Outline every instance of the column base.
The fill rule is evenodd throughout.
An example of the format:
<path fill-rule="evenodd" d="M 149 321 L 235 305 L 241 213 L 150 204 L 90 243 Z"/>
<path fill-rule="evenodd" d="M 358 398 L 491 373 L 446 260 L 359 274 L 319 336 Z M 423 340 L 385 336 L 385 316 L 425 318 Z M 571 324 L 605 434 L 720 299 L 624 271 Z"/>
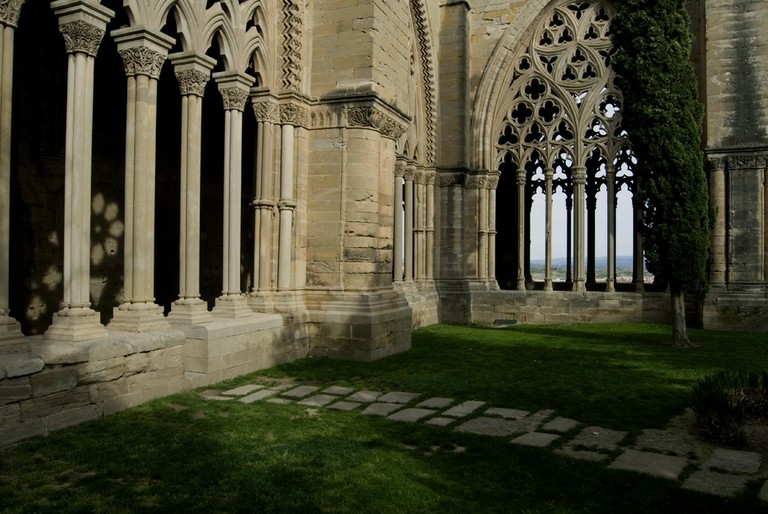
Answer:
<path fill-rule="evenodd" d="M 216 302 L 212 314 L 215 318 L 236 319 L 249 317 L 254 314 L 253 310 L 248 306 L 248 301 L 244 295 L 240 294 L 227 294 L 216 298 Z"/>
<path fill-rule="evenodd" d="M 196 298 L 194 299 L 188 298 L 175 301 L 171 307 L 171 311 L 167 318 L 171 325 L 196 325 L 210 323 L 214 321 L 213 315 L 208 311 L 206 302 Z"/>
<path fill-rule="evenodd" d="M 274 312 L 274 292 L 254 291 L 247 295 L 247 302 L 251 310 L 256 313 L 269 313 Z"/>
<path fill-rule="evenodd" d="M 79 342 L 105 338 L 109 336 L 109 332 L 100 322 L 100 318 L 99 313 L 87 307 L 81 308 L 64 308 L 54 314 L 52 324 L 44 334 L 45 341 L 68 342 Z"/>
<path fill-rule="evenodd" d="M 163 314 L 163 308 L 153 303 L 125 303 L 114 309 L 114 316 L 107 328 L 110 330 L 130 332 L 149 332 L 170 329 L 170 324 Z"/>
<path fill-rule="evenodd" d="M 0 341 L 14 338 L 23 337 L 21 330 L 20 323 L 15 319 L 5 313 L 0 312 Z"/>
<path fill-rule="evenodd" d="M 553 282 L 551 278 L 547 279 L 545 279 L 544 286 L 544 291 L 553 291 Z"/>
<path fill-rule="evenodd" d="M 516 289 L 519 290 L 527 290 L 525 278 L 519 278 L 517 281 L 517 285 Z"/>
<path fill-rule="evenodd" d="M 574 281 L 573 286 L 573 291 L 576 292 L 586 292 L 586 287 L 584 279 L 578 280 L 578 279 Z"/>

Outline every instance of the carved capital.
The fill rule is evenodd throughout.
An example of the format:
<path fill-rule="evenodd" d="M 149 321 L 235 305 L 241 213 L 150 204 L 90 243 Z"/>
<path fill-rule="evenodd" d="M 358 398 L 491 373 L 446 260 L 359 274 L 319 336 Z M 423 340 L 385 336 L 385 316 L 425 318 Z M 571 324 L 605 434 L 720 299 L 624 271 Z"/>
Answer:
<path fill-rule="evenodd" d="M 713 156 L 708 158 L 707 163 L 707 167 L 709 171 L 722 171 L 726 169 L 728 159 L 724 156 Z"/>
<path fill-rule="evenodd" d="M 466 176 L 462 173 L 441 173 L 436 176 L 436 182 L 439 187 L 444 187 L 463 186 L 466 181 Z"/>
<path fill-rule="evenodd" d="M 730 169 L 763 169 L 766 165 L 766 158 L 758 155 L 732 155 L 727 158 L 727 167 Z"/>
<path fill-rule="evenodd" d="M 497 189 L 499 180 L 499 175 L 494 175 L 496 176 L 492 176 L 488 177 L 487 185 L 488 189 L 493 190 Z"/>
<path fill-rule="evenodd" d="M 398 139 L 406 130 L 405 126 L 375 107 L 365 106 L 367 107 L 357 107 L 352 107 L 347 110 L 347 119 L 349 127 L 365 127 L 374 129 L 380 132 L 383 136 L 393 139 Z"/>
<path fill-rule="evenodd" d="M 395 162 L 394 175 L 396 177 L 404 177 L 406 169 L 406 164 L 404 161 L 399 160 Z"/>
<path fill-rule="evenodd" d="M 253 101 L 253 107 L 254 113 L 257 121 L 262 122 L 267 122 L 277 124 L 280 122 L 280 112 L 277 104 L 271 101 Z"/>
<path fill-rule="evenodd" d="M 280 199 L 277 205 L 280 211 L 288 210 L 292 211 L 296 209 L 297 205 L 296 201 L 292 199 Z"/>
<path fill-rule="evenodd" d="M 59 29 L 64 39 L 66 52 L 71 53 L 79 52 L 95 57 L 104 34 L 105 30 L 81 20 L 77 20 L 59 25 Z"/>
<path fill-rule="evenodd" d="M 175 74 L 179 83 L 179 87 L 181 95 L 195 95 L 201 97 L 204 95 L 206 85 L 210 77 L 210 75 L 194 69 L 179 71 Z"/>
<path fill-rule="evenodd" d="M 229 87 L 227 88 L 221 88 L 219 91 L 222 97 L 224 109 L 227 110 L 234 110 L 243 111 L 249 95 L 249 92 L 239 87 Z"/>
<path fill-rule="evenodd" d="M 583 185 L 586 184 L 586 168 L 582 166 L 579 166 L 574 168 L 572 177 L 572 181 L 575 186 L 579 184 Z"/>
<path fill-rule="evenodd" d="M 427 171 L 429 172 L 425 172 L 425 184 L 429 186 L 431 186 L 435 185 L 436 179 L 436 175 L 434 171 Z"/>
<path fill-rule="evenodd" d="M 301 106 L 291 103 L 280 105 L 280 121 L 284 124 L 290 124 L 296 126 L 308 126 L 309 122 L 309 113 L 307 109 Z"/>
<path fill-rule="evenodd" d="M 407 181 L 414 181 L 416 173 L 416 169 L 412 166 L 406 166 L 404 172 L 404 179 Z"/>
<path fill-rule="evenodd" d="M 25 0 L 0 0 L 0 23 L 7 26 L 15 27 L 17 26 L 21 8 Z"/>
<path fill-rule="evenodd" d="M 154 50 L 145 46 L 136 46 L 138 47 L 126 48 L 118 51 L 123 61 L 125 70 L 127 76 L 146 75 L 152 78 L 158 79 L 163 65 L 166 59 L 166 54 Z"/>

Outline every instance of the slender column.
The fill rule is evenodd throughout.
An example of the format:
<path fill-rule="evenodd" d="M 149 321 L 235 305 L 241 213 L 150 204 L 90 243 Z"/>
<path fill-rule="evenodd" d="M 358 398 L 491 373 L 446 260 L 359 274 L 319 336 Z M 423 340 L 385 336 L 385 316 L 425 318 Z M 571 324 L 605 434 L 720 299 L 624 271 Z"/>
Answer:
<path fill-rule="evenodd" d="M 399 160 L 395 163 L 394 182 L 394 227 L 393 250 L 393 280 L 400 283 L 403 279 L 403 263 L 404 254 L 403 241 L 404 235 L 403 190 L 403 177 L 405 173 L 405 161 Z"/>
<path fill-rule="evenodd" d="M 501 174 L 498 170 L 490 171 L 490 176 L 488 185 L 489 191 L 488 238 L 488 275 L 491 280 L 495 281 L 496 277 L 496 238 L 497 232 L 496 228 L 497 224 L 497 190 L 499 179 Z"/>
<path fill-rule="evenodd" d="M 527 216 L 526 211 L 526 173 L 524 168 L 517 170 L 518 216 L 518 253 L 517 290 L 526 290 L 525 272 L 526 250 L 526 220 Z"/>
<path fill-rule="evenodd" d="M 575 167 L 573 176 L 574 192 L 574 281 L 573 291 L 582 292 L 586 291 L 585 282 L 585 226 L 586 204 L 585 199 L 586 167 Z"/>
<path fill-rule="evenodd" d="M 169 56 L 175 69 L 182 98 L 181 139 L 180 222 L 180 256 L 179 298 L 172 306 L 169 319 L 172 323 L 197 324 L 212 322 L 213 318 L 207 309 L 207 303 L 200 298 L 199 284 L 200 268 L 200 219 L 202 103 L 206 85 L 216 60 L 206 56 L 189 53 L 179 53 Z"/>
<path fill-rule="evenodd" d="M 415 168 L 408 166 L 406 168 L 404 177 L 405 181 L 405 272 L 404 281 L 412 281 L 414 277 L 414 272 L 413 268 L 414 260 L 414 250 L 413 246 L 414 238 L 414 180 Z"/>
<path fill-rule="evenodd" d="M 94 61 L 107 24 L 114 12 L 94 2 L 74 2 L 67 0 L 53 3 L 52 8 L 59 17 L 59 28 L 64 38 L 68 59 L 67 110 L 65 149 L 64 237 L 63 298 L 60 310 L 54 315 L 53 322 L 45 334 L 47 340 L 72 342 L 90 340 L 107 337 L 109 333 L 100 322 L 98 313 L 91 309 L 90 290 L 90 216 L 92 151 Z"/>
<path fill-rule="evenodd" d="M 479 194 L 479 219 L 478 242 L 478 266 L 479 278 L 483 280 L 488 278 L 488 190 L 486 186 L 487 181 L 483 179 L 480 180 L 478 192 Z"/>
<path fill-rule="evenodd" d="M 633 276 L 636 291 L 640 292 L 644 291 L 644 264 L 643 247 L 641 231 L 642 223 L 642 212 L 640 203 L 637 199 L 637 193 L 640 188 L 640 178 L 636 176 L 634 184 L 635 189 L 632 200 L 633 206 L 633 219 L 634 232 L 633 253 Z"/>
<path fill-rule="evenodd" d="M 11 148 L 12 94 L 13 76 L 14 35 L 23 0 L 5 2 L 5 9 L 0 12 L 0 202 L 0 341 L 21 336 L 20 324 L 10 315 L 9 300 L 10 262 L 10 200 Z"/>
<path fill-rule="evenodd" d="M 567 195 L 565 202 L 566 204 L 566 282 L 572 282 L 573 277 L 572 272 L 572 235 L 573 231 L 572 222 L 572 213 L 573 203 L 572 192 Z"/>
<path fill-rule="evenodd" d="M 278 206 L 280 215 L 279 230 L 278 265 L 278 290 L 291 289 L 292 267 L 292 237 L 293 215 L 297 204 L 294 198 L 294 184 L 295 166 L 294 157 L 295 149 L 294 126 L 289 124 L 282 124 L 280 199 Z"/>
<path fill-rule="evenodd" d="M 424 260 L 425 256 L 424 245 L 425 240 L 424 235 L 425 204 L 424 199 L 424 175 L 422 170 L 418 170 L 414 178 L 414 198 L 415 196 L 414 207 L 415 211 L 414 216 L 415 220 L 414 235 L 415 243 L 414 258 L 414 272 L 416 280 L 423 280 L 425 265 Z"/>
<path fill-rule="evenodd" d="M 169 324 L 163 315 L 163 309 L 155 303 L 154 293 L 155 193 L 157 82 L 173 38 L 161 33 L 148 30 L 142 27 L 129 27 L 116 30 L 111 33 L 118 46 L 118 51 L 123 61 L 127 78 L 127 98 L 125 176 L 125 221 L 126 229 L 124 243 L 124 302 L 117 308 L 109 329 L 138 332 L 167 329 Z"/>
<path fill-rule="evenodd" d="M 726 160 L 723 156 L 709 159 L 709 169 L 710 207 L 716 217 L 711 236 L 709 272 L 710 271 L 710 283 L 721 285 L 726 283 L 726 225 L 725 221 L 726 211 L 725 176 Z"/>
<path fill-rule="evenodd" d="M 435 215 L 434 194 L 435 196 L 434 185 L 436 176 L 433 169 L 425 175 L 426 185 L 426 225 L 425 229 L 426 235 L 426 256 L 425 254 L 426 266 L 425 275 L 428 280 L 434 279 L 434 256 L 435 224 L 434 226 Z"/>
<path fill-rule="evenodd" d="M 544 291 L 553 291 L 552 266 L 552 203 L 553 181 L 554 170 L 549 166 L 545 171 L 545 199 L 546 203 L 545 222 L 545 278 Z"/>
<path fill-rule="evenodd" d="M 596 244 L 595 221 L 597 201 L 597 185 L 591 184 L 585 192 L 586 202 L 586 220 L 587 224 L 586 231 L 586 253 L 587 257 L 586 262 L 586 282 L 593 285 L 596 281 L 596 269 L 595 265 L 596 259 L 596 254 L 595 250 Z"/>
<path fill-rule="evenodd" d="M 252 88 L 252 105 L 258 124 L 257 156 L 256 193 L 253 204 L 255 208 L 254 267 L 254 292 L 252 298 L 261 293 L 272 290 L 273 220 L 273 214 L 276 206 L 273 182 L 275 159 L 275 128 L 281 119 L 277 103 L 269 99 L 261 100 L 254 96 L 261 92 L 256 88 Z"/>
<path fill-rule="evenodd" d="M 608 164 L 606 172 L 607 194 L 607 226 L 607 270 L 606 291 L 611 292 L 615 291 L 616 255 L 616 204 L 615 179 L 615 168 L 613 164 Z"/>
<path fill-rule="evenodd" d="M 241 275 L 240 271 L 241 245 L 242 147 L 242 117 L 253 80 L 250 76 L 231 72 L 213 73 L 223 101 L 225 121 L 224 130 L 224 153 L 223 250 L 222 273 L 222 294 L 217 298 L 213 313 L 216 317 L 239 318 L 251 316 L 254 312 L 249 308 L 246 297 L 241 293 Z"/>

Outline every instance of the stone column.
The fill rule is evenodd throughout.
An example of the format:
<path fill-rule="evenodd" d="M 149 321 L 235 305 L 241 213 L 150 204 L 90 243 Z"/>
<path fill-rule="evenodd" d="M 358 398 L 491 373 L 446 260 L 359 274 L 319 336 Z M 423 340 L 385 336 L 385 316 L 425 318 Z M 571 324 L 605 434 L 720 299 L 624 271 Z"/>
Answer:
<path fill-rule="evenodd" d="M 414 263 L 414 250 L 413 246 L 414 238 L 414 182 L 415 168 L 407 165 L 404 176 L 405 182 L 405 269 L 404 282 L 413 281 L 414 275 L 413 265 Z"/>
<path fill-rule="evenodd" d="M 632 200 L 633 208 L 633 224 L 634 230 L 633 253 L 633 279 L 636 291 L 640 292 L 644 291 L 644 268 L 643 247 L 641 231 L 642 223 L 642 212 L 640 203 L 637 199 L 637 193 L 640 188 L 640 178 L 635 175 L 634 188 L 635 188 Z"/>
<path fill-rule="evenodd" d="M 423 280 L 424 276 L 425 262 L 424 263 L 425 253 L 424 245 L 425 241 L 425 230 L 424 226 L 425 214 L 425 208 L 424 193 L 425 187 L 423 170 L 418 170 L 415 175 L 414 180 L 414 216 L 415 220 L 414 233 L 414 274 L 416 280 Z"/>
<path fill-rule="evenodd" d="M 273 215 L 276 205 L 274 198 L 273 185 L 275 146 L 275 127 L 279 124 L 280 116 L 278 105 L 270 100 L 258 101 L 254 99 L 253 108 L 258 124 L 257 157 L 256 197 L 253 203 L 256 210 L 254 245 L 254 289 L 258 292 L 263 292 L 271 290 L 273 243 Z"/>
<path fill-rule="evenodd" d="M 586 206 L 585 198 L 586 168 L 582 166 L 574 168 L 573 178 L 574 190 L 574 233 L 573 237 L 574 241 L 574 281 L 573 290 L 577 292 L 585 292 L 585 245 L 586 241 L 585 234 L 585 228 Z"/>
<path fill-rule="evenodd" d="M 726 211 L 725 178 L 726 157 L 715 157 L 709 159 L 709 191 L 710 207 L 716 216 L 711 236 L 709 271 L 709 279 L 712 284 L 724 285 L 726 281 L 726 225 L 725 221 Z"/>
<path fill-rule="evenodd" d="M 169 324 L 163 315 L 163 309 L 154 302 L 154 254 L 156 127 L 157 99 L 157 82 L 168 51 L 175 40 L 167 35 L 140 27 L 128 27 L 112 31 L 112 35 L 118 46 L 118 51 L 123 61 L 127 78 L 127 97 L 125 179 L 124 297 L 121 305 L 115 309 L 114 317 L 108 328 L 115 330 L 142 332 L 168 328 Z"/>
<path fill-rule="evenodd" d="M 598 185 L 595 178 L 593 177 L 585 187 L 586 207 L 586 257 L 586 282 L 593 285 L 596 281 L 595 256 L 596 239 L 595 225 Z"/>
<path fill-rule="evenodd" d="M 526 217 L 527 219 L 526 208 L 527 203 L 526 196 L 526 173 L 525 168 L 519 168 L 517 172 L 518 231 L 517 290 L 526 290 L 525 272 L 526 250 Z"/>
<path fill-rule="evenodd" d="M 488 237 L 488 275 L 491 280 L 495 280 L 496 276 L 496 241 L 497 197 L 497 190 L 499 179 L 501 174 L 498 170 L 490 171 L 490 176 L 488 186 L 489 192 Z"/>
<path fill-rule="evenodd" d="M 402 282 L 403 278 L 403 265 L 404 253 L 403 242 L 404 235 L 403 190 L 403 178 L 405 174 L 405 169 L 406 163 L 402 160 L 397 160 L 394 173 L 394 215 L 393 248 L 393 281 L 398 282 Z"/>
<path fill-rule="evenodd" d="M 59 28 L 64 38 L 68 58 L 67 111 L 65 149 L 64 236 L 63 297 L 61 308 L 54 316 L 52 324 L 45 333 L 45 339 L 56 341 L 84 341 L 107 337 L 109 333 L 100 322 L 99 314 L 91 309 L 90 288 L 90 245 L 92 148 L 94 65 L 96 55 L 108 22 L 115 13 L 95 2 L 85 1 L 61 0 L 50 5 L 59 18 Z"/>
<path fill-rule="evenodd" d="M 242 144 L 242 117 L 253 80 L 251 76 L 226 71 L 213 74 L 223 101 L 225 119 L 224 130 L 224 160 L 223 237 L 222 294 L 217 298 L 213 313 L 216 317 L 231 318 L 239 318 L 251 316 L 253 312 L 248 305 L 247 300 L 241 291 L 240 279 L 241 240 Z"/>
<path fill-rule="evenodd" d="M 607 197 L 607 269 L 606 292 L 615 292 L 616 253 L 616 198 L 615 183 L 616 173 L 614 164 L 608 164 L 606 171 Z"/>
<path fill-rule="evenodd" d="M 6 0 L 0 3 L 0 42 L 0 340 L 22 336 L 20 324 L 10 316 L 9 302 L 10 258 L 10 208 L 11 140 L 12 101 L 14 36 L 21 8 L 24 0 Z"/>
<path fill-rule="evenodd" d="M 187 52 L 171 55 L 182 98 L 181 137 L 180 215 L 179 298 L 173 303 L 169 319 L 172 323 L 195 324 L 207 323 L 213 321 L 212 315 L 208 312 L 207 303 L 200 298 L 199 284 L 200 268 L 200 228 L 201 162 L 202 104 L 205 89 L 215 62 L 212 58 Z"/>
<path fill-rule="evenodd" d="M 435 254 L 434 250 L 435 242 L 435 224 L 434 226 L 435 215 L 434 194 L 435 196 L 434 185 L 436 176 L 434 170 L 430 170 L 425 176 L 426 186 L 426 225 L 425 229 L 426 235 L 426 253 L 425 257 L 426 265 L 425 275 L 428 280 L 434 279 L 434 258 Z"/>
<path fill-rule="evenodd" d="M 554 171 L 552 167 L 547 167 L 545 171 L 545 200 L 546 204 L 545 219 L 545 276 L 544 291 L 553 291 L 552 268 L 552 207 L 553 181 Z"/>
<path fill-rule="evenodd" d="M 566 207 L 566 282 L 572 282 L 573 278 L 572 269 L 572 236 L 573 232 L 572 221 L 572 215 L 573 203 L 572 192 L 567 192 L 565 201 Z"/>
<path fill-rule="evenodd" d="M 280 198 L 278 203 L 279 215 L 278 277 L 277 282 L 278 290 L 283 291 L 293 288 L 293 261 L 292 257 L 293 245 L 293 226 L 294 212 L 297 206 L 294 189 L 296 170 L 296 159 L 295 132 L 300 125 L 302 116 L 306 114 L 304 110 L 294 104 L 286 104 L 281 106 L 280 111 L 282 126 L 281 133 Z"/>
<path fill-rule="evenodd" d="M 479 198 L 479 216 L 478 239 L 478 277 L 482 280 L 487 280 L 488 276 L 488 218 L 489 214 L 487 181 L 481 176 L 477 183 Z"/>

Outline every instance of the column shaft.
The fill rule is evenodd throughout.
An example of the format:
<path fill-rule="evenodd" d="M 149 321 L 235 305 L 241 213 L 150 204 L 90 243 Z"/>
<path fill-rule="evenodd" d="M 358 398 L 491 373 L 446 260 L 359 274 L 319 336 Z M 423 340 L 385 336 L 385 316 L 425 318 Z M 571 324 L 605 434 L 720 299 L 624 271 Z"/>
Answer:
<path fill-rule="evenodd" d="M 279 207 L 280 213 L 278 260 L 278 290 L 284 290 L 291 288 L 291 268 L 293 211 L 295 204 L 293 196 L 294 178 L 294 152 L 295 148 L 294 129 L 292 125 L 284 124 L 282 128 L 281 176 L 280 193 L 281 199 Z"/>
<path fill-rule="evenodd" d="M 710 207 L 715 213 L 716 218 L 711 235 L 710 264 L 710 283 L 722 285 L 726 283 L 726 225 L 725 221 L 726 211 L 725 176 L 725 158 L 710 159 Z"/>
<path fill-rule="evenodd" d="M 431 175 L 428 179 L 426 186 L 426 256 L 425 254 L 426 266 L 425 275 L 428 280 L 434 279 L 434 244 L 435 227 L 434 223 L 435 219 L 434 198 L 434 175 Z"/>
<path fill-rule="evenodd" d="M 274 124 L 265 121 L 264 126 L 263 153 L 261 160 L 263 172 L 261 178 L 261 198 L 262 202 L 259 206 L 260 220 L 260 229 L 259 238 L 260 242 L 259 251 L 259 290 L 267 290 L 271 288 L 273 218 L 273 192 L 274 156 Z"/>
<path fill-rule="evenodd" d="M 545 259 L 545 282 L 544 287 L 545 291 L 553 291 L 552 266 L 552 198 L 553 178 L 554 170 L 548 167 L 545 171 Z"/>
<path fill-rule="evenodd" d="M 393 280 L 400 283 L 403 279 L 403 264 L 404 250 L 403 245 L 404 229 L 403 225 L 404 221 L 403 204 L 403 179 L 401 174 L 404 170 L 397 171 L 397 166 L 403 167 L 399 162 L 396 166 L 396 173 L 394 183 L 394 221 L 393 254 Z"/>
<path fill-rule="evenodd" d="M 405 184 L 405 272 L 404 281 L 412 281 L 414 277 L 413 266 L 414 262 L 414 250 L 413 246 L 414 234 L 414 183 L 412 175 L 406 175 Z"/>
<path fill-rule="evenodd" d="M 488 190 L 484 187 L 480 187 L 479 191 L 479 222 L 478 245 L 478 263 L 479 279 L 488 279 Z"/>
<path fill-rule="evenodd" d="M 488 247 L 488 274 L 490 279 L 495 280 L 496 276 L 496 238 L 497 196 L 497 190 L 498 178 L 496 178 L 489 192 L 489 219 L 488 223 L 489 227 L 489 233 L 488 238 L 489 242 Z"/>
<path fill-rule="evenodd" d="M 517 192 L 518 214 L 518 242 L 517 277 L 517 290 L 526 290 L 525 272 L 526 250 L 526 220 L 527 216 L 526 211 L 526 178 L 525 169 L 518 170 L 517 177 Z"/>
<path fill-rule="evenodd" d="M 574 171 L 574 176 L 573 180 L 574 186 L 574 284 L 573 291 L 582 292 L 586 291 L 585 282 L 585 260 L 586 232 L 585 228 L 586 208 L 585 190 L 586 174 L 586 169 L 582 167 L 577 167 Z"/>
<path fill-rule="evenodd" d="M 606 291 L 611 292 L 615 291 L 616 255 L 616 206 L 615 175 L 615 170 L 613 165 L 608 165 L 606 178 L 607 186 L 607 268 Z"/>

